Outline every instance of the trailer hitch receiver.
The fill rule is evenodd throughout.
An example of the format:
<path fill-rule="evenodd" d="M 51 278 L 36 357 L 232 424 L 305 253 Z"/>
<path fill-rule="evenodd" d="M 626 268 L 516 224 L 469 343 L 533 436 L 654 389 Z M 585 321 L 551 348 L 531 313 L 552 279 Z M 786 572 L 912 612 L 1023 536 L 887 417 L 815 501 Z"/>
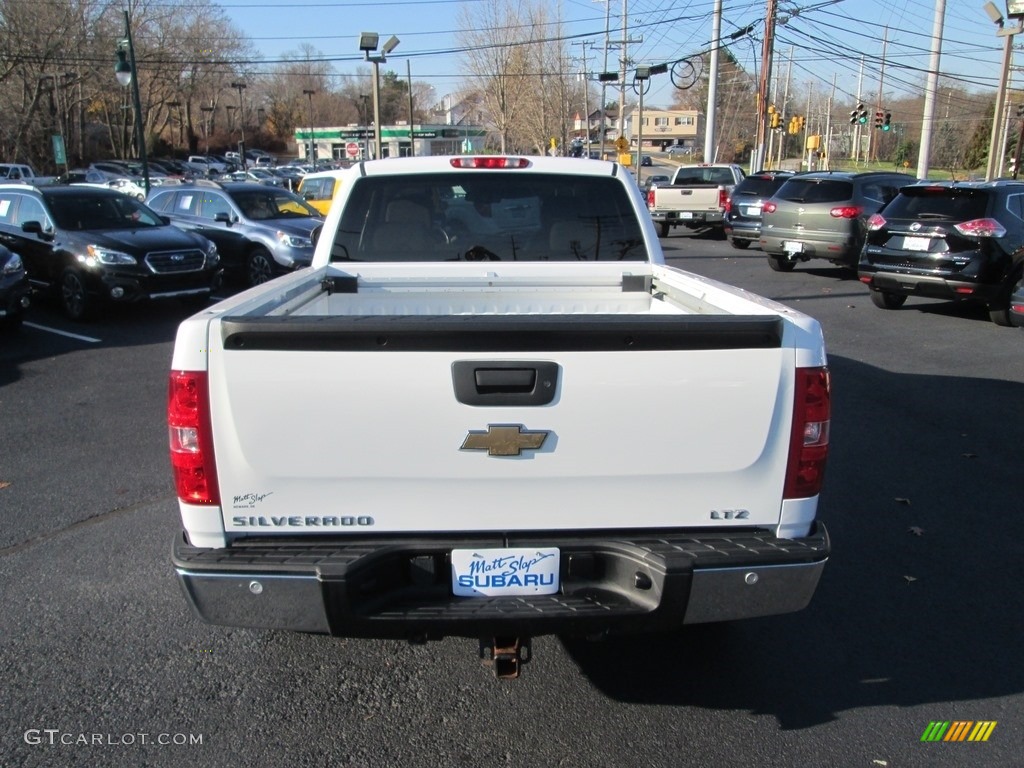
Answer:
<path fill-rule="evenodd" d="M 513 637 L 495 637 L 493 638 L 481 638 L 480 643 L 480 657 L 483 664 L 492 668 L 496 678 L 501 679 L 517 679 L 521 671 L 521 665 L 531 661 L 531 646 L 529 638 Z"/>

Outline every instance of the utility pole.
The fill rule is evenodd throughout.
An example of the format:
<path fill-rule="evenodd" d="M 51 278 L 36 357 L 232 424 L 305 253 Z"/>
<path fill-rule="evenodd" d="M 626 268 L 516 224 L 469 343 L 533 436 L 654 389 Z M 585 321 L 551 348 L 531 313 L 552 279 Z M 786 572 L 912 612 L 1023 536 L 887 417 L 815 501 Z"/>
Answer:
<path fill-rule="evenodd" d="M 833 79 L 832 90 L 828 102 L 828 108 L 826 114 L 825 132 L 823 138 L 823 145 L 819 145 L 819 152 L 824 159 L 824 168 L 819 167 L 819 170 L 830 170 L 832 129 L 831 118 L 834 102 L 837 80 L 837 74 L 833 73 Z"/>
<path fill-rule="evenodd" d="M 944 24 L 945 0 L 936 0 L 932 36 L 932 43 L 929 68 L 926 84 L 925 97 L 922 120 L 922 129 L 917 169 L 917 178 L 927 178 L 929 172 L 930 152 L 941 52 L 941 46 Z"/>
<path fill-rule="evenodd" d="M 768 125 L 769 117 L 768 108 L 770 104 L 770 88 L 772 71 L 777 4 L 776 0 L 767 0 L 764 40 L 762 46 L 762 54 L 761 71 L 758 88 L 757 111 L 757 124 L 755 144 L 756 151 L 753 171 L 765 167 L 766 158 L 770 157 L 770 147 L 766 147 L 770 133 Z"/>
<path fill-rule="evenodd" d="M 789 91 L 792 74 L 793 61 L 794 55 L 794 47 L 791 45 L 789 55 L 789 63 L 782 102 L 779 108 L 781 112 L 780 120 L 780 124 L 783 128 L 780 138 L 779 145 L 777 168 L 781 169 L 785 153 L 787 124 Z"/>
<path fill-rule="evenodd" d="M 589 40 L 582 40 L 580 41 L 573 41 L 571 45 L 581 45 L 583 52 L 583 72 L 584 94 L 584 127 L 586 134 L 585 145 L 588 159 L 590 157 L 591 145 L 591 135 L 589 117 L 589 84 L 588 61 L 587 46 L 593 46 L 593 41 Z"/>
<path fill-rule="evenodd" d="M 599 110 L 600 120 L 600 153 L 601 159 L 604 159 L 606 136 L 606 124 L 605 109 L 607 101 L 606 90 L 607 88 L 606 81 L 601 80 L 601 102 Z M 602 73 L 608 73 L 608 51 L 610 46 L 609 36 L 610 26 L 610 6 L 611 0 L 605 0 L 606 9 L 605 26 L 605 38 L 603 64 Z"/>
<path fill-rule="evenodd" d="M 880 65 L 879 84 L 876 105 L 874 112 L 876 113 L 880 110 L 884 111 L 883 100 L 884 96 L 883 93 L 886 55 L 887 49 L 887 40 L 888 28 L 887 25 L 884 29 L 881 61 Z M 874 131 L 869 132 L 869 147 L 867 156 L 868 162 L 873 162 L 877 160 L 878 146 L 881 136 L 878 141 L 873 141 Z"/>
<path fill-rule="evenodd" d="M 721 31 L 722 0 L 715 0 L 713 10 L 712 46 L 710 64 L 708 99 L 706 111 L 704 153 L 704 162 L 717 162 L 717 156 L 715 136 L 716 125 L 716 106 L 719 63 L 719 51 Z"/>
<path fill-rule="evenodd" d="M 859 162 L 862 141 L 861 130 L 861 124 L 858 119 L 854 126 L 853 142 L 851 148 L 850 158 L 855 164 Z M 863 87 L 864 65 L 864 57 L 862 56 L 860 62 L 858 78 L 856 103 L 859 107 L 863 102 Z"/>

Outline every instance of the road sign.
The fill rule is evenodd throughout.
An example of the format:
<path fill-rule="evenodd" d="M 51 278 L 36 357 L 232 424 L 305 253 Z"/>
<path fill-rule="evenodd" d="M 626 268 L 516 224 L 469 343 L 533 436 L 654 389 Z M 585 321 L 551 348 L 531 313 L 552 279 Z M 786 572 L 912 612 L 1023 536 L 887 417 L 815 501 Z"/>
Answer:
<path fill-rule="evenodd" d="M 59 165 L 66 165 L 67 163 L 65 147 L 62 135 L 56 134 L 58 135 L 52 135 L 52 143 L 55 163 Z"/>
<path fill-rule="evenodd" d="M 615 145 L 616 149 L 621 153 L 627 152 L 629 149 L 629 141 L 624 137 L 620 137 L 616 140 Z"/>
<path fill-rule="evenodd" d="M 353 158 L 358 157 L 359 153 L 359 145 L 355 142 L 348 142 L 345 147 L 347 156 Z"/>

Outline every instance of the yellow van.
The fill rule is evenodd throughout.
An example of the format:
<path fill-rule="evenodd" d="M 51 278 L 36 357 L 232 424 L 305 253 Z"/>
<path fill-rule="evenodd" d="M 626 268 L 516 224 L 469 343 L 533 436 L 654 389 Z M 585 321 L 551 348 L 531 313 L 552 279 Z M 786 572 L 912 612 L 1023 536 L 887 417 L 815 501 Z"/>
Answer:
<path fill-rule="evenodd" d="M 343 172 L 335 171 L 320 171 L 306 174 L 300 181 L 297 193 L 311 205 L 325 215 L 329 212 L 331 204 L 341 187 Z"/>

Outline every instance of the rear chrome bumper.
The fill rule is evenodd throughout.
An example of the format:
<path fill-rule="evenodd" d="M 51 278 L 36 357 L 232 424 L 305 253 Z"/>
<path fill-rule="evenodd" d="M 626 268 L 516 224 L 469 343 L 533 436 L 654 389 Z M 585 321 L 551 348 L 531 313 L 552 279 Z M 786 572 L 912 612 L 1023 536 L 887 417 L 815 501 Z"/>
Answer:
<path fill-rule="evenodd" d="M 457 636 L 478 637 L 496 634 L 588 634 L 605 631 L 630 632 L 666 629 L 685 624 L 731 620 L 799 611 L 810 602 L 830 551 L 830 541 L 823 525 L 817 524 L 805 539 L 779 539 L 762 531 L 742 531 L 681 533 L 676 531 L 594 532 L 570 536 L 535 534 L 504 537 L 486 534 L 470 537 L 336 538 L 330 541 L 262 539 L 222 549 L 196 549 L 177 537 L 172 558 L 181 584 L 196 613 L 207 622 L 220 625 L 279 629 L 355 637 L 391 638 Z M 553 596 L 466 598 L 452 596 L 449 557 L 452 548 L 554 546 L 561 549 L 561 591 Z"/>

